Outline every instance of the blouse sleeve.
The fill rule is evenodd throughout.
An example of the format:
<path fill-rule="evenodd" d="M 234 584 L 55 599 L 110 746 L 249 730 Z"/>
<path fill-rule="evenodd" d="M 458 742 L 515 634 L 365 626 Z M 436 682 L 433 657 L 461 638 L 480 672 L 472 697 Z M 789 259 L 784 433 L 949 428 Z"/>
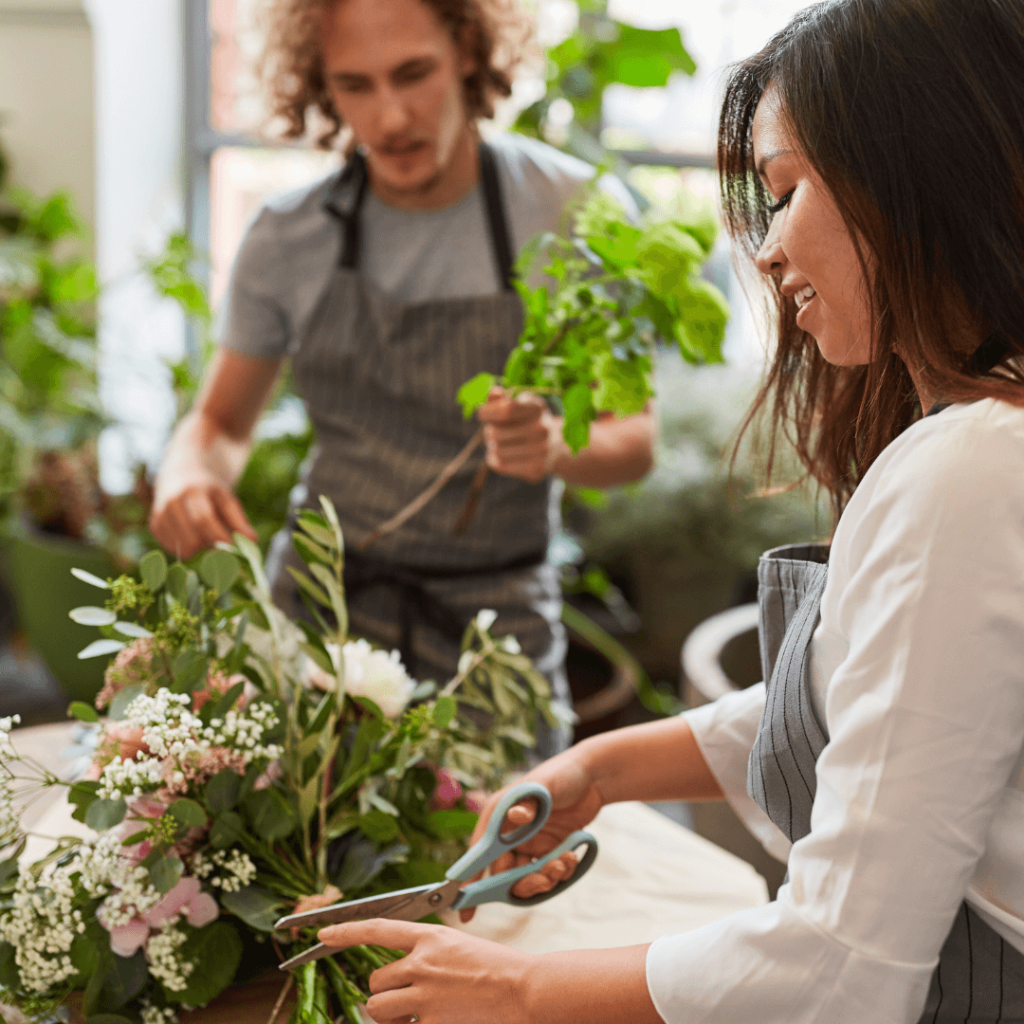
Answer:
<path fill-rule="evenodd" d="M 788 880 L 775 903 L 736 915 L 703 929 L 656 941 L 647 955 L 647 982 L 657 1009 L 668 1024 L 774 1024 L 863 1024 L 865 1020 L 915 1024 L 921 1013 L 937 959 L 985 846 L 995 809 L 1024 743 L 1024 697 L 1020 670 L 1024 622 L 1024 489 L 1020 472 L 1024 441 L 1011 432 L 985 430 L 981 411 L 977 420 L 899 440 L 899 452 L 869 474 L 837 530 L 819 631 L 846 652 L 828 682 L 825 707 L 830 740 L 819 760 L 810 834 L 792 846 Z"/>
<path fill-rule="evenodd" d="M 743 823 L 773 857 L 785 862 L 791 847 L 791 843 L 747 792 L 747 777 L 749 756 L 755 740 L 765 700 L 765 685 L 761 683 L 743 690 L 728 694 L 711 703 L 687 712 L 684 716 L 708 765 L 723 791 L 729 804 Z"/>

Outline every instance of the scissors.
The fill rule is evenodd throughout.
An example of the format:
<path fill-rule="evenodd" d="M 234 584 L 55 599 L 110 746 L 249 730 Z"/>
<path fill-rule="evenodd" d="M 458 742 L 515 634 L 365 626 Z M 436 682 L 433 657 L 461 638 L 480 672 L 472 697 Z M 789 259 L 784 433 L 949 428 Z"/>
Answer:
<path fill-rule="evenodd" d="M 557 847 L 536 861 L 484 878 L 461 889 L 463 883 L 483 870 L 499 857 L 532 838 L 544 827 L 552 808 L 552 797 L 544 786 L 535 782 L 524 782 L 513 787 L 499 802 L 481 839 L 445 873 L 447 881 L 429 884 L 337 904 L 324 908 L 286 916 L 276 921 L 275 929 L 315 926 L 379 918 L 414 921 L 446 909 L 464 910 L 489 902 L 503 902 L 520 907 L 529 907 L 552 898 L 580 879 L 594 863 L 599 849 L 595 837 L 582 829 L 574 832 Z M 558 882 L 551 890 L 526 898 L 513 895 L 511 890 L 521 879 L 582 844 L 587 844 L 587 850 L 571 877 Z M 507 814 L 514 805 L 529 798 L 537 799 L 538 809 L 533 820 L 505 834 L 500 833 Z M 339 948 L 320 943 L 279 965 L 281 970 L 290 970 L 334 953 Z"/>

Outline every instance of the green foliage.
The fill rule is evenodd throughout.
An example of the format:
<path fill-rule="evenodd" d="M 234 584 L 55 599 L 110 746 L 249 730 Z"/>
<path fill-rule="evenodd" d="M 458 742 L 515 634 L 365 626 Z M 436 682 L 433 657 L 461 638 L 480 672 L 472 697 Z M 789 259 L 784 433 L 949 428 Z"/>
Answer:
<path fill-rule="evenodd" d="M 516 283 L 526 310 L 526 323 L 518 345 L 508 359 L 501 384 L 515 394 L 526 391 L 558 398 L 563 408 L 565 440 L 576 453 L 588 443 L 590 424 L 603 412 L 627 417 L 641 411 L 653 395 L 654 351 L 659 339 L 674 344 L 688 362 L 719 362 L 729 311 L 723 295 L 698 275 L 715 242 L 713 226 L 700 216 L 693 223 L 677 220 L 634 225 L 615 199 L 595 189 L 576 216 L 575 231 L 570 237 L 542 236 L 522 254 Z M 483 374 L 464 385 L 458 396 L 467 415 L 484 403 L 493 380 Z M 542 254 L 545 272 L 554 283 L 553 292 L 544 284 L 532 288 L 527 282 L 527 271 Z"/>
<path fill-rule="evenodd" d="M 243 946 L 235 926 L 224 921 L 219 921 L 193 932 L 182 946 L 183 956 L 194 965 L 185 991 L 166 993 L 168 1000 L 190 1006 L 204 1005 L 223 991 L 233 980 L 242 958 Z"/>
<path fill-rule="evenodd" d="M 543 135 L 549 110 L 556 100 L 563 99 L 571 102 L 578 127 L 593 136 L 598 134 L 604 89 L 613 83 L 641 88 L 665 86 L 674 73 L 692 75 L 697 67 L 685 47 L 678 29 L 652 30 L 639 28 L 610 18 L 603 10 L 604 4 L 580 3 L 581 17 L 579 29 L 547 53 L 546 91 L 544 97 L 526 109 L 517 120 L 516 130 L 533 135 Z"/>

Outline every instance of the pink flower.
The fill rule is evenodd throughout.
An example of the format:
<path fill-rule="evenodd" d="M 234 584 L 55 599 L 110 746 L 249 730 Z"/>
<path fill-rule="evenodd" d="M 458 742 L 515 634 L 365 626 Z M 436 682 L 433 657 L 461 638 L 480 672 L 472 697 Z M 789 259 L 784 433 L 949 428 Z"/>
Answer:
<path fill-rule="evenodd" d="M 158 927 L 170 918 L 183 912 L 189 924 L 196 928 L 201 928 L 215 920 L 220 915 L 216 901 L 208 894 L 203 892 L 199 880 L 193 877 L 184 877 L 150 910 L 143 915 L 143 921 L 152 928 Z"/>
<path fill-rule="evenodd" d="M 183 878 L 149 911 L 126 924 L 109 929 L 111 951 L 122 957 L 130 957 L 147 944 L 151 930 L 156 929 L 174 917 L 184 915 L 189 924 L 196 928 L 201 928 L 209 924 L 219 916 L 219 909 L 213 897 L 202 891 L 200 881 L 193 877 Z M 101 925 L 107 929 L 101 910 L 97 917 Z"/>
<path fill-rule="evenodd" d="M 129 686 L 147 683 L 153 674 L 153 661 L 161 651 L 154 638 L 142 638 L 134 641 L 120 650 L 105 672 L 104 685 L 95 701 L 95 705 L 99 710 L 105 708 L 117 693 Z"/>
<path fill-rule="evenodd" d="M 119 926 L 111 930 L 110 947 L 116 955 L 127 958 L 133 956 L 137 951 L 147 941 L 149 933 L 149 926 L 138 918 L 126 925 Z"/>
<path fill-rule="evenodd" d="M 431 809 L 436 810 L 446 810 L 454 808 L 458 803 L 462 793 L 462 787 L 458 780 L 446 769 L 440 768 L 436 772 L 438 782 L 431 799 Z"/>
<path fill-rule="evenodd" d="M 242 751 L 234 751 L 226 747 L 213 747 L 201 754 L 190 755 L 177 762 L 174 758 L 166 758 L 163 763 L 164 788 L 159 791 L 159 796 L 171 803 L 176 797 L 186 794 L 192 786 L 200 786 L 222 770 L 229 769 L 241 775 L 245 775 L 246 765 Z M 182 777 L 177 778 L 179 771 Z"/>
<path fill-rule="evenodd" d="M 108 721 L 88 773 L 89 779 L 98 780 L 104 767 L 112 761 L 114 757 L 119 757 L 124 761 L 134 760 L 143 752 L 148 753 L 148 747 L 143 741 L 143 731 L 138 728 L 131 728 L 119 722 Z"/>
<path fill-rule="evenodd" d="M 465 803 L 468 810 L 478 814 L 482 812 L 483 807 L 488 795 L 484 790 L 479 789 L 475 789 L 466 792 L 465 797 Z"/>
<path fill-rule="evenodd" d="M 283 777 L 284 771 L 279 761 L 274 761 L 269 764 L 264 772 L 259 775 L 254 784 L 254 790 L 258 791 L 270 788 L 274 783 Z"/>

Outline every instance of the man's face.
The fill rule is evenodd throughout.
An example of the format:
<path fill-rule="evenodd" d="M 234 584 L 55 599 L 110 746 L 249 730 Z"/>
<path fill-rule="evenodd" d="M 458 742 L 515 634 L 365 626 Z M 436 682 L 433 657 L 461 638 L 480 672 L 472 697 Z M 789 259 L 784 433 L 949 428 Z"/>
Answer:
<path fill-rule="evenodd" d="M 460 53 L 449 32 L 423 0 L 339 0 L 324 14 L 322 39 L 326 79 L 336 109 L 365 149 L 375 188 L 399 196 L 411 196 L 430 188 L 441 178 L 469 129 L 463 94 L 463 81 L 473 68 L 468 58 Z"/>

